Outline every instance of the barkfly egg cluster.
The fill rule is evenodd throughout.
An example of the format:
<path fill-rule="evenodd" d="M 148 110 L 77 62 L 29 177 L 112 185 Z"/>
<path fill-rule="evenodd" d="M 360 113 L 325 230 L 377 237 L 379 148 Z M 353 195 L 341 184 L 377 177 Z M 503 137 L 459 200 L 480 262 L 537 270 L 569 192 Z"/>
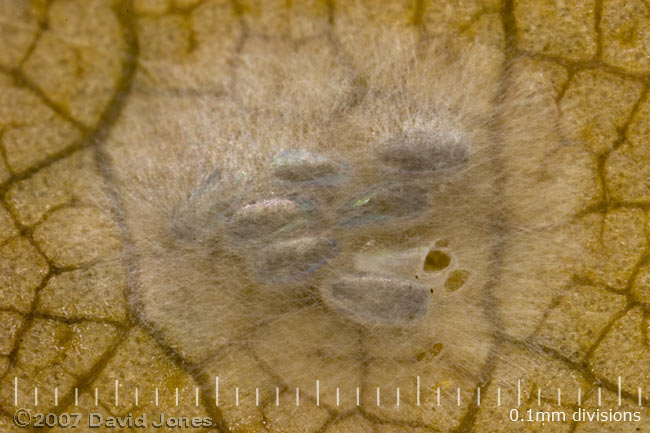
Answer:
<path fill-rule="evenodd" d="M 413 225 L 427 216 L 429 209 L 436 205 L 432 192 L 436 182 L 452 173 L 462 172 L 471 156 L 471 149 L 462 138 L 418 131 L 406 131 L 377 145 L 377 149 L 362 160 L 347 160 L 339 156 L 292 148 L 279 150 L 271 159 L 267 194 L 254 188 L 259 183 L 254 176 L 233 190 L 221 183 L 220 168 L 216 168 L 183 200 L 176 205 L 170 219 L 172 231 L 180 241 L 218 240 L 246 262 L 246 266 L 263 291 L 266 286 L 305 286 L 305 291 L 340 315 L 361 324 L 401 327 L 422 318 L 428 310 L 433 290 L 415 276 L 403 277 L 386 270 L 369 270 L 353 266 L 358 239 L 393 231 L 396 227 Z M 422 267 L 426 258 L 419 257 Z"/>
<path fill-rule="evenodd" d="M 530 86 L 514 93 L 513 101 L 500 97 L 503 53 L 479 43 L 458 47 L 429 40 L 417 49 L 395 38 L 395 61 L 388 66 L 380 59 L 368 58 L 364 76 L 354 80 L 331 81 L 352 71 L 343 57 L 327 57 L 332 74 L 308 69 L 312 63 L 288 55 L 281 45 L 239 64 L 233 87 L 223 94 L 189 98 L 184 104 L 147 105 L 153 131 L 138 141 L 144 145 L 114 155 L 128 188 L 126 214 L 139 256 L 139 284 L 132 297 L 138 311 L 164 342 L 207 374 L 238 375 L 235 386 L 248 379 L 253 390 L 267 374 L 282 388 L 298 387 L 313 399 L 313 381 L 320 380 L 323 396 L 348 383 L 362 387 L 361 400 L 370 399 L 367 389 L 395 385 L 418 376 L 454 380 L 467 389 L 476 387 L 498 336 L 495 318 L 521 297 L 529 300 L 522 283 L 510 284 L 525 267 L 547 262 L 531 256 L 546 251 L 533 247 L 513 256 L 499 250 L 515 237 L 508 237 L 506 213 L 516 200 L 528 209 L 537 201 L 510 195 L 507 182 L 520 183 L 533 176 L 518 176 L 519 161 L 504 163 L 505 153 L 535 149 L 533 143 L 554 144 L 546 130 L 553 122 L 538 122 L 533 115 L 551 117 L 530 95 Z M 147 161 L 146 170 L 131 161 Z M 331 55 L 320 51 L 300 55 Z M 423 419 L 431 414 L 414 412 Z"/>

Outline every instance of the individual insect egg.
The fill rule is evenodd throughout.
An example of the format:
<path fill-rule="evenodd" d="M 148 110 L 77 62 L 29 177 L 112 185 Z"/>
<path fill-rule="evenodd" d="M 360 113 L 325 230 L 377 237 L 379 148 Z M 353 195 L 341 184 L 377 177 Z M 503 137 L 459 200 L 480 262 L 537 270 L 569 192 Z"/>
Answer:
<path fill-rule="evenodd" d="M 469 146 L 461 137 L 439 133 L 428 133 L 423 130 L 400 134 L 388 140 L 380 145 L 380 158 L 385 165 L 397 171 L 409 173 L 435 173 L 459 169 L 466 165 L 469 159 Z"/>
<path fill-rule="evenodd" d="M 274 198 L 264 199 L 247 204 L 237 209 L 227 222 L 227 231 L 229 236 L 236 241 L 259 240 L 271 236 L 280 236 L 289 235 L 316 222 L 316 213 L 314 207 L 306 200 L 275 197 Z"/>
<path fill-rule="evenodd" d="M 393 327 L 402 327 L 415 322 L 427 313 L 431 294 L 430 289 L 425 286 L 404 278 L 370 274 L 350 274 L 323 286 L 320 291 L 322 299 L 335 311 L 352 320 L 363 325 L 373 326 L 377 325 Z"/>
<path fill-rule="evenodd" d="M 188 197 L 180 201 L 172 208 L 169 218 L 171 232 L 178 239 L 185 241 L 193 241 L 202 242 L 214 238 L 216 234 L 218 222 L 222 219 L 229 204 L 223 199 L 223 194 L 219 171 L 214 170 L 205 177 Z"/>
<path fill-rule="evenodd" d="M 324 237 L 307 236 L 299 238 L 274 242 L 260 250 L 255 256 L 252 265 L 261 280 L 273 282 L 286 282 L 298 279 L 314 272 L 321 268 L 338 253 L 338 248 L 335 240 Z"/>
<path fill-rule="evenodd" d="M 314 183 L 326 185 L 335 183 L 341 179 L 342 175 L 342 165 L 325 156 L 319 154 L 298 149 L 285 149 L 275 155 L 272 162 L 272 172 L 275 177 L 279 179 L 292 182 L 307 183 Z"/>
<path fill-rule="evenodd" d="M 352 198 L 345 203 L 341 209 L 342 225 L 347 226 L 360 226 L 368 224 L 388 222 L 392 219 L 408 219 L 419 215 L 429 207 L 429 191 L 424 186 L 409 182 L 389 182 L 375 185 Z"/>

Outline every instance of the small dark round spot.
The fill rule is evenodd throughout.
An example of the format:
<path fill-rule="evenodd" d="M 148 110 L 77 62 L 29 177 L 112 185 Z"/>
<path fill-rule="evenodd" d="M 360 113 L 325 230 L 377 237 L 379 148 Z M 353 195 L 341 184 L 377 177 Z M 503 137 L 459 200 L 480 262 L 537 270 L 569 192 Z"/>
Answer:
<path fill-rule="evenodd" d="M 442 343 L 436 343 L 432 345 L 432 346 L 425 350 L 423 350 L 416 354 L 416 359 L 417 361 L 421 361 L 428 357 L 434 358 L 438 356 L 440 354 L 444 347 Z"/>
<path fill-rule="evenodd" d="M 433 345 L 430 351 L 434 357 L 440 354 L 444 347 L 442 343 L 437 343 Z"/>
<path fill-rule="evenodd" d="M 462 287 L 466 282 L 469 276 L 469 271 L 465 270 L 453 270 L 449 275 L 445 283 L 445 288 L 450 291 L 454 291 Z"/>
<path fill-rule="evenodd" d="M 450 264 L 451 260 L 448 254 L 440 250 L 431 250 L 427 255 L 424 262 L 424 271 L 429 272 L 436 272 L 440 271 L 444 269 Z"/>

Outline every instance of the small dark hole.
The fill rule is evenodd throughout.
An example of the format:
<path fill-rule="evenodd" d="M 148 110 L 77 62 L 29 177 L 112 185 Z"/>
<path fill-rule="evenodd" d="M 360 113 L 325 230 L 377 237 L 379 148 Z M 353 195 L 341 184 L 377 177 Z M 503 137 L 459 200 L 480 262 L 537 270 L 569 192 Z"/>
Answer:
<path fill-rule="evenodd" d="M 437 272 L 442 270 L 446 268 L 451 262 L 451 258 L 445 252 L 438 250 L 431 250 L 427 255 L 425 259 L 424 266 L 424 270 L 428 272 Z"/>
<path fill-rule="evenodd" d="M 465 270 L 453 270 L 449 275 L 445 283 L 445 288 L 450 291 L 454 291 L 460 288 L 465 284 L 469 277 L 469 271 Z"/>

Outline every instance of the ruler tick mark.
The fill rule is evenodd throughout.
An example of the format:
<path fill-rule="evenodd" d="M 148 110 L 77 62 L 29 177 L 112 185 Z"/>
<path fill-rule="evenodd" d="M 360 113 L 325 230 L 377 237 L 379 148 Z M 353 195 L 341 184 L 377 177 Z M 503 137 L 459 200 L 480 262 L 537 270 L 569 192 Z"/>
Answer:
<path fill-rule="evenodd" d="M 621 406 L 622 404 L 622 380 L 621 376 L 618 376 L 618 406 Z"/>
<path fill-rule="evenodd" d="M 577 398 L 578 402 L 578 406 L 581 406 L 581 401 L 582 395 L 581 388 L 579 388 L 578 391 L 578 396 Z"/>

